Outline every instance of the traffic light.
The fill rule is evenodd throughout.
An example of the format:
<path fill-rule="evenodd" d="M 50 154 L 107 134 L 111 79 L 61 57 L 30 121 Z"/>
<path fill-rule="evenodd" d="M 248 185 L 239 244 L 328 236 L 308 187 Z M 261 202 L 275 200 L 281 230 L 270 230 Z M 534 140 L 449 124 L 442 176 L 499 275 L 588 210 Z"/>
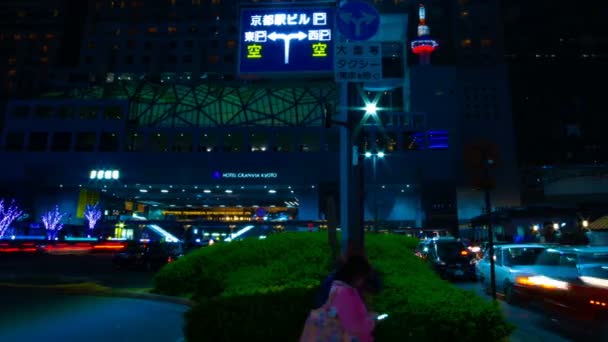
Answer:
<path fill-rule="evenodd" d="M 332 104 L 326 103 L 324 106 L 324 112 L 323 110 L 324 118 L 324 124 L 325 128 L 331 128 L 333 121 L 333 117 L 334 111 L 331 105 Z"/>

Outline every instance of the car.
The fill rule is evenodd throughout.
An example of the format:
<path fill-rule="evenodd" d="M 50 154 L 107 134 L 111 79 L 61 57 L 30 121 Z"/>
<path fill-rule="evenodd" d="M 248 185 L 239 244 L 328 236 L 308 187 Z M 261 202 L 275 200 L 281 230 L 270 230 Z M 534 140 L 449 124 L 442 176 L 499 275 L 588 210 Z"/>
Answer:
<path fill-rule="evenodd" d="M 595 321 L 608 319 L 608 247 L 585 247 L 561 247 L 549 248 L 540 255 L 533 270 L 533 274 L 517 277 L 515 285 L 521 294 L 525 294 L 529 301 L 540 304 L 547 314 L 566 316 L 571 319 Z"/>
<path fill-rule="evenodd" d="M 509 303 L 514 303 L 518 296 L 517 289 L 514 285 L 518 276 L 534 274 L 533 268 L 539 256 L 547 247 L 540 244 L 501 244 L 494 247 L 494 261 L 495 269 L 496 289 L 498 293 L 504 295 L 505 300 Z M 475 266 L 477 276 L 484 289 L 487 294 L 491 294 L 491 273 L 490 253 L 485 253 L 483 258 L 477 262 Z"/>
<path fill-rule="evenodd" d="M 415 251 L 416 255 L 430 263 L 435 271 L 444 279 L 475 279 L 474 255 L 468 251 L 466 246 L 461 241 L 454 238 L 433 238 L 421 242 Z"/>
<path fill-rule="evenodd" d="M 139 243 L 141 242 L 133 242 L 128 244 L 123 251 L 114 254 L 112 261 L 115 269 L 139 269 L 149 271 L 157 270 L 166 264 L 175 260 L 183 255 L 183 246 L 179 243 L 153 242 Z"/>

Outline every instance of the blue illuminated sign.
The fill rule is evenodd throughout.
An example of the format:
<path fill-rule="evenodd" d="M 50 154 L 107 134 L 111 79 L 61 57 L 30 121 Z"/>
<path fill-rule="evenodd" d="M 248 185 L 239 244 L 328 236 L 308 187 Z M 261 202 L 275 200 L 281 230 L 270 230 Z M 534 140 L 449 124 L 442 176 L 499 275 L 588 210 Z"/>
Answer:
<path fill-rule="evenodd" d="M 348 1 L 338 9 L 338 31 L 348 39 L 356 41 L 364 41 L 369 39 L 377 33 L 380 25 L 380 15 L 379 13 L 372 4 L 362 1 L 352 1 Z"/>
<path fill-rule="evenodd" d="M 328 73 L 333 71 L 334 8 L 328 6 L 324 7 L 303 7 L 291 6 L 282 8 L 242 8 L 241 13 L 241 23 L 239 61 L 239 74 L 309 73 Z"/>

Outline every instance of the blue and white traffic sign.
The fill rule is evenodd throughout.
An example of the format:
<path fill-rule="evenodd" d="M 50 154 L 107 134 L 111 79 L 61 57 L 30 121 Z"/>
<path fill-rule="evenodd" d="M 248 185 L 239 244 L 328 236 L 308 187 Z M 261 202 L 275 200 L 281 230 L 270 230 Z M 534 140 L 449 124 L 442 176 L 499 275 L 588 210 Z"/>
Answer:
<path fill-rule="evenodd" d="M 380 25 L 380 15 L 374 6 L 369 3 L 362 1 L 354 0 L 352 1 L 347 1 L 345 4 L 338 8 L 337 17 L 337 26 L 340 33 L 349 40 L 358 41 L 364 41 L 369 39 L 377 33 Z"/>

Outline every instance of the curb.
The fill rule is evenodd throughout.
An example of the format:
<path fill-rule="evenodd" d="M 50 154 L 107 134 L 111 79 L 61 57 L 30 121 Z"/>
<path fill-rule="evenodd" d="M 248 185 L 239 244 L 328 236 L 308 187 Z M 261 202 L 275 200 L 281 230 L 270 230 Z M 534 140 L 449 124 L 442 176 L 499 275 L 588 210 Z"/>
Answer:
<path fill-rule="evenodd" d="M 196 303 L 191 300 L 183 298 L 167 296 L 149 293 L 136 292 L 125 290 L 114 289 L 90 282 L 82 283 L 64 284 L 44 285 L 28 284 L 8 283 L 0 283 L 0 288 L 12 288 L 31 289 L 46 290 L 60 292 L 64 294 L 83 295 L 87 295 L 128 298 L 150 300 L 170 303 L 193 307 Z"/>

